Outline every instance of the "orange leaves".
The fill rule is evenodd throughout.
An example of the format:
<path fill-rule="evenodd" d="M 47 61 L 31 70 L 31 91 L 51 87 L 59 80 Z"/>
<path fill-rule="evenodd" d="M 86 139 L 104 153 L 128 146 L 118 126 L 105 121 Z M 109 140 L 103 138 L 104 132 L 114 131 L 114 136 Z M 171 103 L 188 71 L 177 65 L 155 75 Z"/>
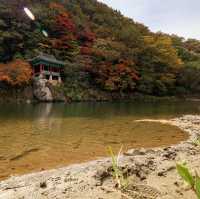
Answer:
<path fill-rule="evenodd" d="M 69 58 L 69 57 L 73 59 L 73 55 L 74 56 L 80 53 L 81 55 L 88 56 L 92 56 L 93 50 L 93 43 L 96 37 L 94 33 L 91 31 L 89 27 L 82 27 L 82 30 L 79 31 L 75 24 L 71 14 L 70 14 L 62 4 L 54 3 L 50 3 L 50 9 L 52 9 L 54 14 L 53 15 L 54 27 L 53 31 L 52 38 L 50 38 L 50 45 L 55 49 L 61 52 L 62 56 L 66 57 L 64 58 Z"/>
<path fill-rule="evenodd" d="M 10 80 L 10 79 L 7 75 L 3 75 L 1 76 L 0 77 L 0 81 L 2 81 L 9 82 Z M 0 66 L 1 68 L 1 64 Z M 1 72 L 0 74 L 1 75 Z"/>
<path fill-rule="evenodd" d="M 57 29 L 61 31 L 68 31 L 74 33 L 76 31 L 76 27 L 74 23 L 67 13 L 65 12 L 63 13 L 62 13 L 56 16 L 56 19 Z"/>
<path fill-rule="evenodd" d="M 76 29 L 76 27 L 70 15 L 67 11 L 63 5 L 56 3 L 50 3 L 49 7 L 55 11 L 56 11 L 55 14 L 56 30 L 62 34 L 66 34 L 66 30 L 68 32 L 75 33 Z"/>
<path fill-rule="evenodd" d="M 52 39 L 49 41 L 51 45 L 54 49 L 59 49 L 66 50 L 70 48 L 70 46 L 65 38 L 59 39 L 55 39 L 57 38 L 53 39 Z"/>
<path fill-rule="evenodd" d="M 126 60 L 121 60 L 119 64 L 116 64 L 115 69 L 116 67 L 116 71 L 119 76 L 126 75 L 124 76 L 128 75 L 131 79 L 135 81 L 135 80 L 139 80 L 138 72 L 132 67 L 134 64 L 133 62 Z"/>
<path fill-rule="evenodd" d="M 96 35 L 88 28 L 84 30 L 79 34 L 78 38 L 84 45 L 89 46 L 87 45 L 93 43 L 96 38 Z"/>
<path fill-rule="evenodd" d="M 81 44 L 80 53 L 85 56 L 85 55 L 90 56 L 94 55 L 94 52 L 93 43 L 96 37 L 94 33 L 88 28 L 85 28 L 83 31 L 79 32 L 79 33 L 77 37 L 79 41 Z"/>
<path fill-rule="evenodd" d="M 60 4 L 56 3 L 51 3 L 50 6 L 50 8 L 54 10 L 55 12 L 53 16 L 53 19 L 55 23 L 53 32 L 54 31 L 53 35 L 55 35 L 51 38 L 50 38 L 49 42 L 52 48 L 58 50 L 60 53 L 66 57 L 71 57 L 70 51 L 71 52 L 76 52 L 74 53 L 75 55 L 77 51 L 78 53 L 77 40 L 76 26 L 75 24 L 73 21 L 73 20 L 70 15 L 65 8 L 65 7 Z"/>
<path fill-rule="evenodd" d="M 84 55 L 91 55 L 93 53 L 92 48 L 84 46 L 83 45 L 80 49 L 81 54 Z"/>
<path fill-rule="evenodd" d="M 0 64 L 0 81 L 6 82 L 7 83 L 13 86 L 17 86 L 28 83 L 31 78 L 32 74 L 31 66 L 26 62 L 22 60 L 18 59 L 16 60 L 6 64 Z"/>
<path fill-rule="evenodd" d="M 96 37 L 94 33 L 92 31 L 91 32 L 89 28 L 88 28 L 83 31 L 79 33 L 78 38 L 81 43 L 81 51 L 80 51 L 82 55 L 92 55 L 94 51 L 93 47 L 92 49 L 93 43 Z"/>
<path fill-rule="evenodd" d="M 137 72 L 133 67 L 133 65 L 130 65 L 130 61 L 122 60 L 115 64 L 109 62 L 107 63 L 103 62 L 97 66 L 91 67 L 87 67 L 87 69 L 86 69 L 92 76 L 96 82 L 96 83 L 101 85 L 105 90 L 115 91 L 124 90 L 133 90 L 135 87 L 135 82 L 139 80 L 139 77 Z"/>
<path fill-rule="evenodd" d="M 53 2 L 49 4 L 49 8 L 52 9 L 54 9 L 58 11 L 62 11 L 65 10 L 64 6 L 58 3 L 53 3 Z"/>

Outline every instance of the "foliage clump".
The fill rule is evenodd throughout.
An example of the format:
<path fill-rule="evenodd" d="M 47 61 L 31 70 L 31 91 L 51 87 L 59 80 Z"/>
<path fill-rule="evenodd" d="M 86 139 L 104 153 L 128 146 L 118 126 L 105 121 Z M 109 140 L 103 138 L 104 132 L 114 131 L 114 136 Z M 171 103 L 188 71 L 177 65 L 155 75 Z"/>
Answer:
<path fill-rule="evenodd" d="M 0 81 L 4 82 L 12 86 L 21 86 L 24 84 L 30 83 L 28 82 L 30 81 L 32 74 L 32 72 L 30 64 L 25 61 L 18 59 L 15 60 L 6 64 L 0 64 Z"/>

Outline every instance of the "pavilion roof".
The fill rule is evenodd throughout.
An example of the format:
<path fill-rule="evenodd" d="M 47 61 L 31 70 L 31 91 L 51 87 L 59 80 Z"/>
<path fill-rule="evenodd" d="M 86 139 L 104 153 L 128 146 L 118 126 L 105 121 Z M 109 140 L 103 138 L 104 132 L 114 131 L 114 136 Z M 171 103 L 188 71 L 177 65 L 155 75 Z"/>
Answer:
<path fill-rule="evenodd" d="M 41 64 L 49 66 L 61 67 L 65 67 L 64 66 L 66 63 L 62 61 L 58 60 L 52 55 L 45 54 L 41 54 L 37 56 L 30 60 L 28 61 L 33 65 L 37 65 Z"/>

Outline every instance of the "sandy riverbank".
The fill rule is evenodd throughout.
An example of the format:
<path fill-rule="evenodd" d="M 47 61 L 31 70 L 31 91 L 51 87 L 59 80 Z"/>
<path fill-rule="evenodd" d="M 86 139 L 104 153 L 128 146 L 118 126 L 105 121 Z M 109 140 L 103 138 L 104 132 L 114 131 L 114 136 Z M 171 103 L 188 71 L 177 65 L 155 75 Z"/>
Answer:
<path fill-rule="evenodd" d="M 190 134 L 190 139 L 178 145 L 165 148 L 130 150 L 121 157 L 120 162 L 123 172 L 128 176 L 130 183 L 130 191 L 122 193 L 114 188 L 115 183 L 113 181 L 111 174 L 111 164 L 109 159 L 99 160 L 77 165 L 74 165 L 64 168 L 26 175 L 17 177 L 13 177 L 5 181 L 0 182 L 0 199 L 56 199 L 54 198 L 61 199 L 65 198 L 76 199 L 119 199 L 123 198 L 146 199 L 156 198 L 163 199 L 195 199 L 195 195 L 193 193 L 183 182 L 177 174 L 175 166 L 177 162 L 187 162 L 189 167 L 190 167 L 194 170 L 198 170 L 200 166 L 200 147 L 194 145 L 193 141 L 200 135 L 200 116 L 188 116 L 190 115 L 170 120 L 161 120 L 160 122 L 177 126 Z M 156 120 L 148 120 L 153 122 Z"/>

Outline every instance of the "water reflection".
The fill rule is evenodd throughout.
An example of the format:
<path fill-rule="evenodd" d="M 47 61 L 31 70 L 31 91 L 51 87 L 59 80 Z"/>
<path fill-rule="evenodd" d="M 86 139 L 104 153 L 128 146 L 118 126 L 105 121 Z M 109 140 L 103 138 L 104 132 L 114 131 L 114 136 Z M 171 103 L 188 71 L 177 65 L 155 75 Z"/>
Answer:
<path fill-rule="evenodd" d="M 45 103 L 41 104 L 17 105 L 13 104 L 5 105 L 0 105 L 0 118 L 5 119 L 14 119 L 18 118 L 29 119 L 33 120 L 34 119 L 47 117 L 48 118 L 76 117 L 81 117 L 104 118 L 110 118 L 114 116 L 127 116 L 127 115 L 140 118 L 143 117 L 170 117 L 179 116 L 185 114 L 200 114 L 200 102 L 185 102 L 179 101 L 181 102 L 159 102 L 151 103 L 145 102 L 147 103 L 141 102 L 132 102 L 120 103 L 122 102 L 110 103 L 105 102 L 99 103 L 87 103 L 57 104 Z"/>
<path fill-rule="evenodd" d="M 33 121 L 33 132 L 36 134 L 40 132 L 44 132 L 44 131 L 48 132 L 55 128 L 59 128 L 58 131 L 60 131 L 61 124 L 61 120 L 56 122 L 56 125 L 57 127 L 54 126 L 54 119 L 55 118 L 51 117 L 53 104 L 52 103 L 49 103 L 45 104 L 39 104 L 36 106 L 35 107 L 35 111 L 34 116 L 35 114 L 35 119 Z"/>

